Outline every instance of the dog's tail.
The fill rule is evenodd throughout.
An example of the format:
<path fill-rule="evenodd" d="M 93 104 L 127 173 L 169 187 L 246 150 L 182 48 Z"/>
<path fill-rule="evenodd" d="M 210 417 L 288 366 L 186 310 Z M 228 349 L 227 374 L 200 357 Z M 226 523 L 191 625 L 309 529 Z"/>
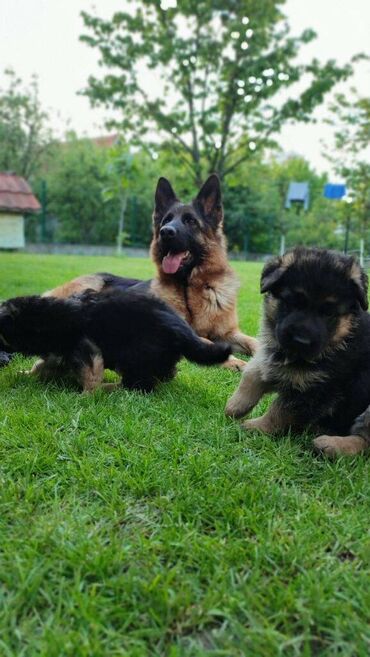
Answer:
<path fill-rule="evenodd" d="M 210 365 L 222 363 L 228 359 L 232 352 L 231 346 L 224 342 L 213 342 L 204 340 L 198 336 L 190 326 L 180 317 L 171 313 L 171 327 L 176 341 L 183 356 L 189 360 L 200 365 Z"/>

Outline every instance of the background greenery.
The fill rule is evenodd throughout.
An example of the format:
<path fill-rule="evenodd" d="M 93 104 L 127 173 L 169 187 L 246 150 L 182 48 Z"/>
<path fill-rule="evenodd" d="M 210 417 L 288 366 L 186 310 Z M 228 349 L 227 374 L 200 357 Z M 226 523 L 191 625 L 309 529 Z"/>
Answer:
<path fill-rule="evenodd" d="M 45 209 L 42 216 L 27 219 L 28 240 L 91 244 L 148 245 L 154 192 L 158 176 L 168 176 L 181 198 L 191 200 L 199 184 L 214 170 L 222 177 L 225 195 L 226 227 L 230 250 L 260 253 L 277 252 L 282 234 L 288 246 L 299 243 L 344 248 L 346 226 L 350 229 L 349 248 L 358 248 L 360 237 L 369 250 L 370 170 L 367 147 L 370 141 L 370 98 L 358 96 L 354 89 L 338 93 L 336 84 L 350 80 L 356 66 L 366 55 L 358 54 L 341 66 L 334 59 L 324 62 L 306 59 L 305 46 L 317 37 L 308 25 L 302 34 L 293 35 L 284 12 L 285 0 L 181 0 L 140 0 L 107 18 L 83 11 L 83 34 L 79 38 L 99 56 L 101 77 L 88 77 L 84 91 L 92 105 L 107 108 L 107 128 L 118 138 L 109 148 L 96 141 L 67 133 L 61 142 L 52 134 L 50 117 L 40 103 L 36 76 L 27 86 L 10 70 L 0 91 L 0 170 L 12 170 L 29 178 Z M 318 174 L 304 158 L 281 153 L 275 141 L 282 126 L 315 121 L 317 107 L 323 107 L 328 136 L 324 147 L 332 175 L 347 182 L 351 204 L 325 201 L 322 190 L 328 176 Z M 310 183 L 311 201 L 309 213 L 284 212 L 285 195 L 291 181 Z"/>
<path fill-rule="evenodd" d="M 150 395 L 121 391 L 83 396 L 64 383 L 43 384 L 20 373 L 31 362 L 18 357 L 9 368 L 0 371 L 0 539 L 0 653 L 8 657 L 115 657 L 246 657 L 302 657 L 367 657 L 370 639 L 368 619 L 370 567 L 368 469 L 367 458 L 328 460 L 312 455 L 311 436 L 284 436 L 275 439 L 241 431 L 239 424 L 223 416 L 224 404 L 239 382 L 239 375 L 220 368 L 201 368 L 182 361 L 177 378 Z M 149 277 L 154 269 L 148 260 L 14 255 L 2 255 L 1 297 L 41 291 L 83 272 L 105 270 L 130 276 Z M 259 264 L 238 263 L 234 266 L 242 282 L 239 304 L 241 328 L 254 335 L 260 313 Z M 259 415 L 269 402 L 264 400 L 254 412 Z"/>

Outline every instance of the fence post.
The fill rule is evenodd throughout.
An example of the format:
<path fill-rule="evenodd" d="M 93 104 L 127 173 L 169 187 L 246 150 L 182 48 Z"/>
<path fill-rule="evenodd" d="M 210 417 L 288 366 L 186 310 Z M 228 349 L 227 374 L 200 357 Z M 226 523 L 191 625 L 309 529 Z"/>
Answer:
<path fill-rule="evenodd" d="M 283 234 L 281 234 L 280 245 L 280 256 L 283 256 L 285 252 L 285 235 Z"/>
<path fill-rule="evenodd" d="M 360 240 L 360 256 L 359 254 L 360 266 L 363 267 L 364 265 L 364 240 L 362 237 Z"/>
<path fill-rule="evenodd" d="M 41 191 L 40 195 L 41 205 L 41 230 L 40 232 L 41 242 L 44 243 L 46 242 L 46 228 L 47 206 L 47 185 L 46 180 L 43 179 L 41 182 Z"/>

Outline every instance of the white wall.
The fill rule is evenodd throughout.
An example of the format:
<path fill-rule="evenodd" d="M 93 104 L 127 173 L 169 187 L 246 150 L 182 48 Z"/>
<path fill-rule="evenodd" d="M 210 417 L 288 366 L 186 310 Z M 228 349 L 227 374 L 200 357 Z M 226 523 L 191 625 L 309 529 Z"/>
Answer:
<path fill-rule="evenodd" d="M 0 212 L 0 249 L 17 248 L 24 248 L 25 244 L 24 229 L 24 219 L 22 215 L 13 214 Z"/>

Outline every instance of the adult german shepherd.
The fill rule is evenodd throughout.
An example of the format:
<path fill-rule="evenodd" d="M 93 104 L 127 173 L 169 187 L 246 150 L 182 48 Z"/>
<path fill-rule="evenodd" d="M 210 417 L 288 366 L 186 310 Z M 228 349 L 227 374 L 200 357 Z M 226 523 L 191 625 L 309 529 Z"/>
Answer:
<path fill-rule="evenodd" d="M 169 181 L 163 177 L 159 179 L 156 190 L 153 217 L 153 237 L 151 245 L 151 256 L 157 268 L 157 275 L 147 282 L 101 273 L 79 277 L 45 293 L 46 296 L 67 297 L 91 289 L 99 292 L 118 288 L 125 289 L 132 287 L 150 292 L 170 304 L 192 327 L 199 336 L 210 341 L 221 340 L 227 342 L 235 352 L 251 355 L 255 352 L 258 343 L 256 339 L 242 333 L 239 328 L 236 306 L 238 282 L 228 263 L 225 236 L 223 230 L 223 210 L 220 183 L 218 176 L 213 173 L 203 185 L 198 194 L 189 204 L 183 203 L 178 199 Z M 224 366 L 234 369 L 241 369 L 246 365 L 244 361 L 231 356 Z"/>

